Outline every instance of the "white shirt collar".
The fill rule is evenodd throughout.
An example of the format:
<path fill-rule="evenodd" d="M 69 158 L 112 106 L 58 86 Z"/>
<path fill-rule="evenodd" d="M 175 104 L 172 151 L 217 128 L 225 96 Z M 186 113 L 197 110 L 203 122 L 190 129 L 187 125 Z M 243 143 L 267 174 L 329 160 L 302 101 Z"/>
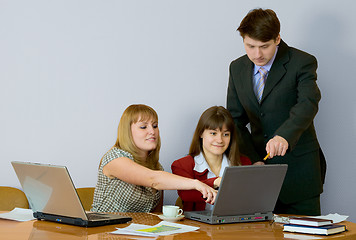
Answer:
<path fill-rule="evenodd" d="M 194 157 L 195 165 L 193 170 L 201 173 L 208 169 L 208 171 L 212 173 L 212 172 L 209 166 L 202 153 L 198 154 L 200 155 Z M 230 165 L 229 162 L 229 161 L 225 154 L 224 153 L 223 157 L 220 171 L 219 176 L 223 176 L 222 175 L 224 171 L 225 167 L 227 167 Z"/>

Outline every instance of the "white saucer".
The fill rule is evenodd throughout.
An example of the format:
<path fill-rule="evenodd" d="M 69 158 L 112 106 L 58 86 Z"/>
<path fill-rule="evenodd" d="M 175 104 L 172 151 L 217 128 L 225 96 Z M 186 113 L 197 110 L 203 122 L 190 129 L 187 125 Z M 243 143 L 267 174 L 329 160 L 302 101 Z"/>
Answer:
<path fill-rule="evenodd" d="M 181 215 L 177 217 L 166 217 L 162 214 L 160 215 L 156 215 L 161 219 L 167 221 L 178 221 L 183 219 L 184 217 L 184 215 Z"/>

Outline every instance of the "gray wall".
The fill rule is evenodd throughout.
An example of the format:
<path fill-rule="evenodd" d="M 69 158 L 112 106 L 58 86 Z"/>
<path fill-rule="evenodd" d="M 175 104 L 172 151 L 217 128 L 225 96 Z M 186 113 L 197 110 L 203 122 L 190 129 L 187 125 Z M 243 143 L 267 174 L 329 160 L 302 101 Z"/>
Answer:
<path fill-rule="evenodd" d="M 259 1 L 167 0 L 134 0 L 130 1 L 108 0 L 55 1 L 39 0 L 0 0 L 0 185 L 20 187 L 10 162 L 14 160 L 33 161 L 67 166 L 77 187 L 95 186 L 98 163 L 101 157 L 115 142 L 117 126 L 123 110 L 129 105 L 135 103 L 145 103 L 156 109 L 159 115 L 162 142 L 161 161 L 165 169 L 170 171 L 170 164 L 187 153 L 195 125 L 202 111 L 213 105 L 225 105 L 229 63 L 244 53 L 242 41 L 236 29 L 243 16 L 254 7 L 272 8 L 276 11 L 282 23 L 281 36 L 288 44 L 309 52 L 319 59 L 318 76 L 323 98 L 315 121 L 319 138 L 327 159 L 328 167 L 325 190 L 322 196 L 322 214 L 335 213 L 350 215 L 349 221 L 356 222 L 355 199 L 356 165 L 353 151 L 356 127 L 356 111 L 351 88 L 356 86 L 356 80 L 351 71 L 356 58 L 355 30 L 356 16 L 353 11 L 356 5 L 353 0 L 343 1 L 303 0 L 291 3 L 283 0 Z M 165 203 L 173 203 L 177 196 L 175 191 L 165 191 Z"/>

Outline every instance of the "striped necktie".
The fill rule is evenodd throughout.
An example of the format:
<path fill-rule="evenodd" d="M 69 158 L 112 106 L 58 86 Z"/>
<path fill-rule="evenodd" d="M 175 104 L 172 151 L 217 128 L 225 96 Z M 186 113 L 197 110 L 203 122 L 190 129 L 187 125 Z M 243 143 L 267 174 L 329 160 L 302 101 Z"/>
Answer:
<path fill-rule="evenodd" d="M 255 92 L 258 102 L 260 102 L 262 97 L 263 92 L 267 75 L 268 72 L 262 67 L 258 70 L 260 74 L 260 77 L 256 83 L 255 90 Z"/>

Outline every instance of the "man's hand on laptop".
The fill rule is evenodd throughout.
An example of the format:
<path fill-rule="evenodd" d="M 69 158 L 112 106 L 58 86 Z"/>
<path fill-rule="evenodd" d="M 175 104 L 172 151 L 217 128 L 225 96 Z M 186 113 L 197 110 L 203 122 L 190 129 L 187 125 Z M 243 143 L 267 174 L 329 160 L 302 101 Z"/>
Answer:
<path fill-rule="evenodd" d="M 266 152 L 269 153 L 269 158 L 273 158 L 275 156 L 283 156 L 285 155 L 287 150 L 288 150 L 289 145 L 286 139 L 280 136 L 277 135 L 275 136 L 267 142 L 266 147 Z"/>
<path fill-rule="evenodd" d="M 265 165 L 265 163 L 261 161 L 257 161 L 259 162 L 256 162 L 252 165 Z"/>

